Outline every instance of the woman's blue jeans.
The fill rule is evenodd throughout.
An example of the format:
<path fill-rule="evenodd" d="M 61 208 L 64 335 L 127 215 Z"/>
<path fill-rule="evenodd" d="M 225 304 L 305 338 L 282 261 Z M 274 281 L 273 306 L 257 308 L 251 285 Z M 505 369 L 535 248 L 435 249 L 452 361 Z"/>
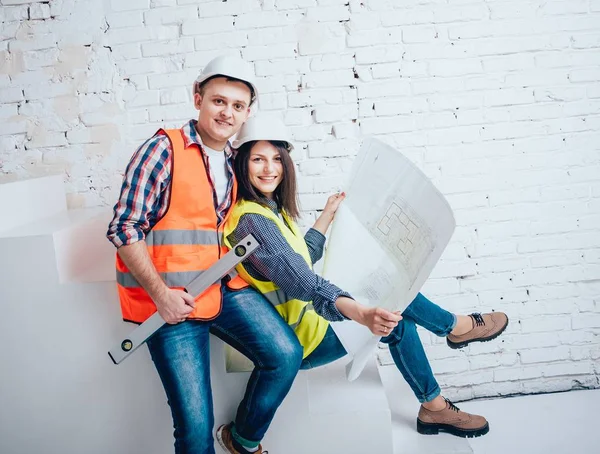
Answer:
<path fill-rule="evenodd" d="M 245 439 L 258 442 L 262 439 L 272 420 L 277 409 L 289 391 L 302 361 L 303 349 L 293 331 L 264 297 L 251 288 L 232 292 L 223 286 L 223 305 L 221 314 L 214 321 L 206 322 L 189 320 L 175 325 L 165 325 L 146 342 L 164 387 L 174 422 L 175 452 L 179 454 L 215 454 L 212 432 L 214 424 L 213 405 L 210 378 L 209 332 L 214 334 L 238 350 L 254 362 L 255 367 L 250 377 L 243 400 L 238 408 L 235 423 L 236 432 Z"/>
<path fill-rule="evenodd" d="M 439 336 L 447 336 L 452 330 L 456 323 L 456 316 L 438 306 L 419 293 L 413 301 L 402 314 L 403 318 L 389 335 L 381 339 L 381 342 L 388 344 L 394 362 L 420 402 L 429 402 L 439 395 L 441 391 L 432 371 L 416 329 L 416 325 L 420 325 L 429 331 Z M 348 354 L 331 327 L 329 327 L 325 337 L 316 349 L 302 362 L 301 369 L 308 369 L 330 363 Z"/>

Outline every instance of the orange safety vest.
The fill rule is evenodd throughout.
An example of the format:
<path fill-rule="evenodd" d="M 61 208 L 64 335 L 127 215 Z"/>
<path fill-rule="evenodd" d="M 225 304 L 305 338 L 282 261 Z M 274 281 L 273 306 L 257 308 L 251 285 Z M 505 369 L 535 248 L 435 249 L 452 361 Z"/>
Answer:
<path fill-rule="evenodd" d="M 211 266 L 229 250 L 223 243 L 223 229 L 230 210 L 219 226 L 213 199 L 213 189 L 208 176 L 202 153 L 196 144 L 185 147 L 181 129 L 159 130 L 168 136 L 172 147 L 172 164 L 169 205 L 165 214 L 147 234 L 145 239 L 149 255 L 158 273 L 169 288 L 182 289 L 196 277 Z M 138 323 L 142 323 L 157 311 L 156 305 L 147 293 L 137 281 L 117 254 L 116 262 L 118 291 L 124 320 Z M 212 320 L 220 314 L 222 304 L 221 283 L 217 282 L 196 298 L 196 306 L 188 318 L 202 320 Z M 249 285 L 237 275 L 226 284 L 233 289 L 245 288 Z M 233 200 L 231 206 L 234 207 L 237 190 L 237 183 L 234 178 L 232 193 Z"/>

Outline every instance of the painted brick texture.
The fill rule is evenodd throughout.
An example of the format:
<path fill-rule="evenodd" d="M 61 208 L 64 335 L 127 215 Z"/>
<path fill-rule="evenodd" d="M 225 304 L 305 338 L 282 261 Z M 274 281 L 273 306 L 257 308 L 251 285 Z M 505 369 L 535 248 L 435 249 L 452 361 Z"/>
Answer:
<path fill-rule="evenodd" d="M 262 94 L 260 108 L 282 115 L 300 145 L 294 154 L 299 172 L 304 225 L 308 227 L 330 192 L 342 186 L 363 135 L 373 135 L 399 149 L 427 174 L 451 202 L 458 224 L 454 237 L 423 292 L 454 312 L 505 310 L 512 321 L 503 338 L 459 351 L 449 350 L 441 339 L 422 333 L 433 367 L 448 396 L 460 399 L 600 386 L 600 4 L 597 0 L 550 1 L 416 0 L 241 0 L 215 1 L 183 0 L 50 0 L 0 0 L 0 182 L 51 174 L 65 174 L 70 207 L 113 205 L 119 189 L 124 167 L 135 148 L 158 128 L 177 126 L 195 115 L 190 96 L 191 84 L 205 63 L 220 53 L 235 53 L 253 63 Z"/>

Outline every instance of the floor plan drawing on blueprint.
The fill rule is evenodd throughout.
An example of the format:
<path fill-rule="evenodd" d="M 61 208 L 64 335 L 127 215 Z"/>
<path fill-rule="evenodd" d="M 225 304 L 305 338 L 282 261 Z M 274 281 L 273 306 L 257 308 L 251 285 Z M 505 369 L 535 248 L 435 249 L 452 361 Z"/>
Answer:
<path fill-rule="evenodd" d="M 362 304 L 382 307 L 394 311 L 403 311 L 414 298 L 435 266 L 451 237 L 455 227 L 454 217 L 447 201 L 422 172 L 397 150 L 375 139 L 369 138 L 364 141 L 352 169 L 349 182 L 345 189 L 347 196 L 337 211 L 325 255 L 323 276 L 349 293 Z M 348 352 L 356 356 L 368 355 L 368 346 L 377 344 L 369 330 L 355 323 L 343 323 L 332 325 Z M 360 366 L 355 366 L 353 376 L 359 372 Z"/>
<path fill-rule="evenodd" d="M 373 233 L 390 254 L 402 263 L 406 270 L 410 275 L 412 283 L 428 254 L 432 252 L 432 245 L 431 232 L 426 225 L 410 208 L 407 202 L 403 201 L 393 201 L 374 229 Z"/>

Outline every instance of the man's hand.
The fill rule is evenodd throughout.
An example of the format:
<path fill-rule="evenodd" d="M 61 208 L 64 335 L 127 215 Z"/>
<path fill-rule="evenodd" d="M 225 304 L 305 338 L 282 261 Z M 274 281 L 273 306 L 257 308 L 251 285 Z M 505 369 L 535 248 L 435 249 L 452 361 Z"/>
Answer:
<path fill-rule="evenodd" d="M 402 318 L 402 317 L 399 313 L 391 312 L 379 307 L 362 307 L 360 320 L 357 321 L 367 327 L 374 335 L 381 336 L 388 336 Z"/>
<path fill-rule="evenodd" d="M 185 320 L 192 311 L 195 305 L 194 298 L 186 292 L 179 290 L 171 289 L 167 287 L 159 274 L 156 270 L 150 258 L 146 244 L 144 240 L 130 244 L 121 246 L 118 250 L 119 255 L 127 267 L 137 280 L 147 292 L 154 302 L 161 317 L 169 324 L 175 324 Z"/>
<path fill-rule="evenodd" d="M 158 297 L 153 298 L 159 313 L 166 323 L 171 324 L 176 324 L 185 320 L 192 311 L 195 305 L 194 297 L 184 291 L 165 287 Z"/>

